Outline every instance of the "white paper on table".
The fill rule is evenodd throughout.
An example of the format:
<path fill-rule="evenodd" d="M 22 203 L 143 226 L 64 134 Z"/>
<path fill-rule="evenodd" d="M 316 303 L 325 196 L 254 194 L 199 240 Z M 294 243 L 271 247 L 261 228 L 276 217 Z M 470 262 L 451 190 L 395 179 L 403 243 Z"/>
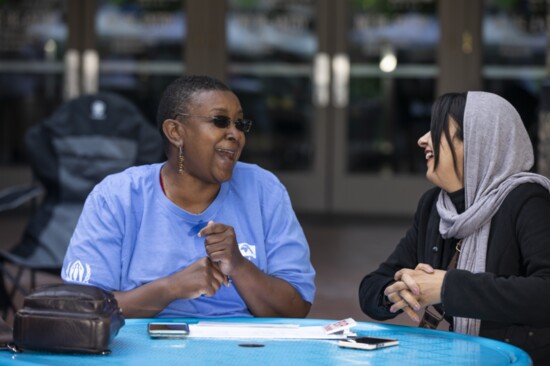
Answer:
<path fill-rule="evenodd" d="M 238 323 L 216 322 L 203 321 L 196 324 L 189 324 L 190 331 L 188 337 L 207 338 L 220 338 L 225 339 L 229 338 L 282 339 L 344 339 L 357 335 L 349 330 L 349 329 L 357 324 L 352 318 L 348 318 L 335 323 L 331 323 L 324 326 L 300 326 L 296 324 L 284 324 Z"/>

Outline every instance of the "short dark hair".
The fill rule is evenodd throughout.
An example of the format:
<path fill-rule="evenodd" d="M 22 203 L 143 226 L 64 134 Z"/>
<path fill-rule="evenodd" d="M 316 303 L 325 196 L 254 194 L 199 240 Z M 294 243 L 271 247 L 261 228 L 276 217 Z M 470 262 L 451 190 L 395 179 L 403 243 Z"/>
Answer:
<path fill-rule="evenodd" d="M 157 115 L 157 127 L 166 146 L 167 140 L 162 128 L 163 122 L 167 119 L 175 118 L 179 114 L 183 114 L 188 113 L 188 108 L 192 100 L 193 95 L 199 92 L 216 90 L 223 91 L 231 91 L 227 85 L 217 79 L 203 75 L 190 75 L 180 77 L 170 83 L 163 93 L 159 105 Z"/>
<path fill-rule="evenodd" d="M 449 143 L 454 165 L 455 173 L 459 173 L 456 154 L 451 138 L 456 137 L 463 141 L 463 122 L 467 96 L 467 93 L 448 93 L 440 96 L 435 101 L 432 108 L 431 122 L 430 129 L 434 152 L 434 170 L 437 168 L 439 160 L 439 153 L 441 138 L 443 133 Z M 454 136 L 450 136 L 449 125 L 450 120 L 449 116 L 457 123 L 457 130 Z"/>

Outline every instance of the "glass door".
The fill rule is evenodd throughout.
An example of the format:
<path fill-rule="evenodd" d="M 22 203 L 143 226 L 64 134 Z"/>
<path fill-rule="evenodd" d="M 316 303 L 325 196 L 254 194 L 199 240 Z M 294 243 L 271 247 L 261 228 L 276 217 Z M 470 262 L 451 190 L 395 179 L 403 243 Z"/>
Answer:
<path fill-rule="evenodd" d="M 350 212 L 387 215 L 408 215 L 413 213 L 420 194 L 431 186 L 425 179 L 426 164 L 423 154 L 417 144 L 417 139 L 429 130 L 431 105 L 436 95 L 437 78 L 438 74 L 437 54 L 440 35 L 437 13 L 437 2 L 433 0 L 388 2 L 356 0 L 347 2 L 347 26 L 344 31 L 347 49 L 345 61 L 349 63 L 348 98 L 335 107 L 334 130 L 335 141 L 334 156 L 334 178 L 333 208 L 335 212 Z"/>
<path fill-rule="evenodd" d="M 246 114 L 256 122 L 242 159 L 272 170 L 286 184 L 296 210 L 319 212 L 403 215 L 411 214 L 421 193 L 430 186 L 425 177 L 425 162 L 416 141 L 429 127 L 431 105 L 436 94 L 438 72 L 437 59 L 439 32 L 436 0 L 416 0 L 393 2 L 358 0 L 335 1 L 323 0 L 286 1 L 282 0 L 254 1 L 233 0 L 228 3 L 226 24 L 229 82 L 240 97 Z"/>
<path fill-rule="evenodd" d="M 485 0 L 483 8 L 483 51 L 483 89 L 500 95 L 511 102 L 520 114 L 534 146 L 535 157 L 537 157 L 539 118 L 542 90 L 547 77 L 546 63 L 547 53 L 547 0 L 516 0 L 504 2 L 493 0 Z M 540 147 L 545 148 L 543 143 Z"/>
<path fill-rule="evenodd" d="M 183 74 L 186 38 L 186 17 L 181 0 L 127 0 L 123 1 L 113 0 L 99 0 L 95 18 L 96 50 L 98 58 L 99 72 L 97 84 L 100 91 L 112 91 L 127 98 L 135 104 L 152 124 L 156 126 L 156 113 L 162 92 L 172 80 Z"/>
<path fill-rule="evenodd" d="M 247 118 L 256 121 L 241 160 L 259 165 L 274 172 L 286 186 L 296 209 L 302 212 L 409 215 L 414 211 L 418 197 L 430 186 L 425 177 L 425 161 L 416 141 L 429 127 L 431 103 L 440 92 L 484 88 L 495 91 L 519 89 L 530 97 L 539 91 L 545 53 L 542 0 L 530 1 L 530 12 L 525 16 L 524 0 L 503 2 L 470 0 L 461 1 L 415 0 L 384 1 L 372 0 L 208 0 L 194 1 L 172 0 L 43 0 L 0 1 L 0 78 L 1 128 L 0 164 L 23 160 L 21 138 L 23 129 L 51 113 L 65 98 L 87 92 L 110 91 L 124 95 L 136 104 L 153 125 L 161 93 L 171 80 L 185 73 L 207 73 L 225 80 L 240 98 Z M 483 33 L 485 50 L 481 51 L 481 14 L 487 18 Z M 502 32 L 489 32 L 497 26 L 515 33 L 502 39 Z M 517 68 L 525 59 L 530 67 Z M 487 66 L 483 70 L 483 86 L 481 57 Z M 10 82 L 15 76 L 21 82 Z"/>
<path fill-rule="evenodd" d="M 321 39 L 322 30 L 329 26 L 323 16 L 330 1 L 303 0 L 297 1 L 274 0 L 266 1 L 253 1 L 231 0 L 228 4 L 226 19 L 226 38 L 228 57 L 228 79 L 230 86 L 239 97 L 247 118 L 254 120 L 254 125 L 241 160 L 257 164 L 276 173 L 289 190 L 294 206 L 303 211 L 325 211 L 327 207 L 327 187 L 326 174 L 327 150 L 326 141 L 328 118 L 327 114 L 329 79 L 329 62 L 323 48 L 327 42 Z"/>
<path fill-rule="evenodd" d="M 50 114 L 56 106 L 62 102 L 63 78 L 63 57 L 67 43 L 66 5 L 64 0 L 22 0 L 18 1 L 0 1 L 0 165 L 3 171 L 2 175 L 7 181 L 10 173 L 5 173 L 5 168 L 19 166 L 26 164 L 26 153 L 23 141 L 25 131 Z"/>
<path fill-rule="evenodd" d="M 29 182 L 33 179 L 27 160 L 27 152 L 24 142 L 25 131 L 50 115 L 63 100 L 63 74 L 64 66 L 63 57 L 67 44 L 68 25 L 66 19 L 67 9 L 65 0 L 6 0 L 0 2 L 0 189 Z"/>

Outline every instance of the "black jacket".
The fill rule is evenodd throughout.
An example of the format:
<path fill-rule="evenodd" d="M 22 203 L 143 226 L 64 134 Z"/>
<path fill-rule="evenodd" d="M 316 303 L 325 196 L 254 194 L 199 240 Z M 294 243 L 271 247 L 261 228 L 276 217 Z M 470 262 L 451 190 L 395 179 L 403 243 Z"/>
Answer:
<path fill-rule="evenodd" d="M 481 319 L 480 335 L 513 344 L 528 352 L 536 365 L 550 365 L 550 193 L 538 184 L 527 183 L 516 187 L 507 197 L 491 221 L 485 272 L 476 274 L 463 270 L 449 270 L 445 276 L 442 291 L 442 303 L 446 316 L 457 316 Z M 375 271 L 367 275 L 361 283 L 359 291 L 360 306 L 367 315 L 378 320 L 390 319 L 397 315 L 390 312 L 383 294 L 385 288 L 393 279 L 395 272 L 403 268 L 415 268 L 418 263 L 427 263 L 438 269 L 446 269 L 454 250 L 456 239 L 443 239 L 439 233 L 439 216 L 435 207 L 440 188 L 435 188 L 426 192 L 420 200 L 415 216 L 414 223 L 388 259 Z"/>

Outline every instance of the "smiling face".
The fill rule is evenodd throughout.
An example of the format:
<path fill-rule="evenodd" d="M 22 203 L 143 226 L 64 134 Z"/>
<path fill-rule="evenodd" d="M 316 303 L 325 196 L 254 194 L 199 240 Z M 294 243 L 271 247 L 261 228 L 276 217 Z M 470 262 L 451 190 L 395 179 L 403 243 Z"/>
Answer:
<path fill-rule="evenodd" d="M 426 176 L 429 181 L 446 191 L 450 193 L 457 191 L 464 187 L 463 179 L 464 165 L 464 147 L 463 143 L 457 136 L 457 123 L 451 118 L 449 118 L 449 131 L 456 158 L 456 166 L 449 142 L 443 133 L 440 140 L 438 163 L 436 168 L 433 143 L 431 132 L 426 133 L 418 141 L 418 145 L 424 150 L 424 154 L 427 162 L 427 169 Z"/>
<path fill-rule="evenodd" d="M 229 91 L 212 90 L 198 92 L 192 96 L 192 101 L 185 112 L 189 115 L 180 116 L 182 142 L 185 159 L 185 173 L 206 183 L 219 184 L 230 179 L 234 168 L 240 156 L 245 143 L 245 133 L 236 128 L 234 121 L 243 118 L 243 112 L 239 101 L 235 94 Z M 229 126 L 225 128 L 216 127 L 211 118 L 216 116 L 227 117 L 231 119 Z"/>

